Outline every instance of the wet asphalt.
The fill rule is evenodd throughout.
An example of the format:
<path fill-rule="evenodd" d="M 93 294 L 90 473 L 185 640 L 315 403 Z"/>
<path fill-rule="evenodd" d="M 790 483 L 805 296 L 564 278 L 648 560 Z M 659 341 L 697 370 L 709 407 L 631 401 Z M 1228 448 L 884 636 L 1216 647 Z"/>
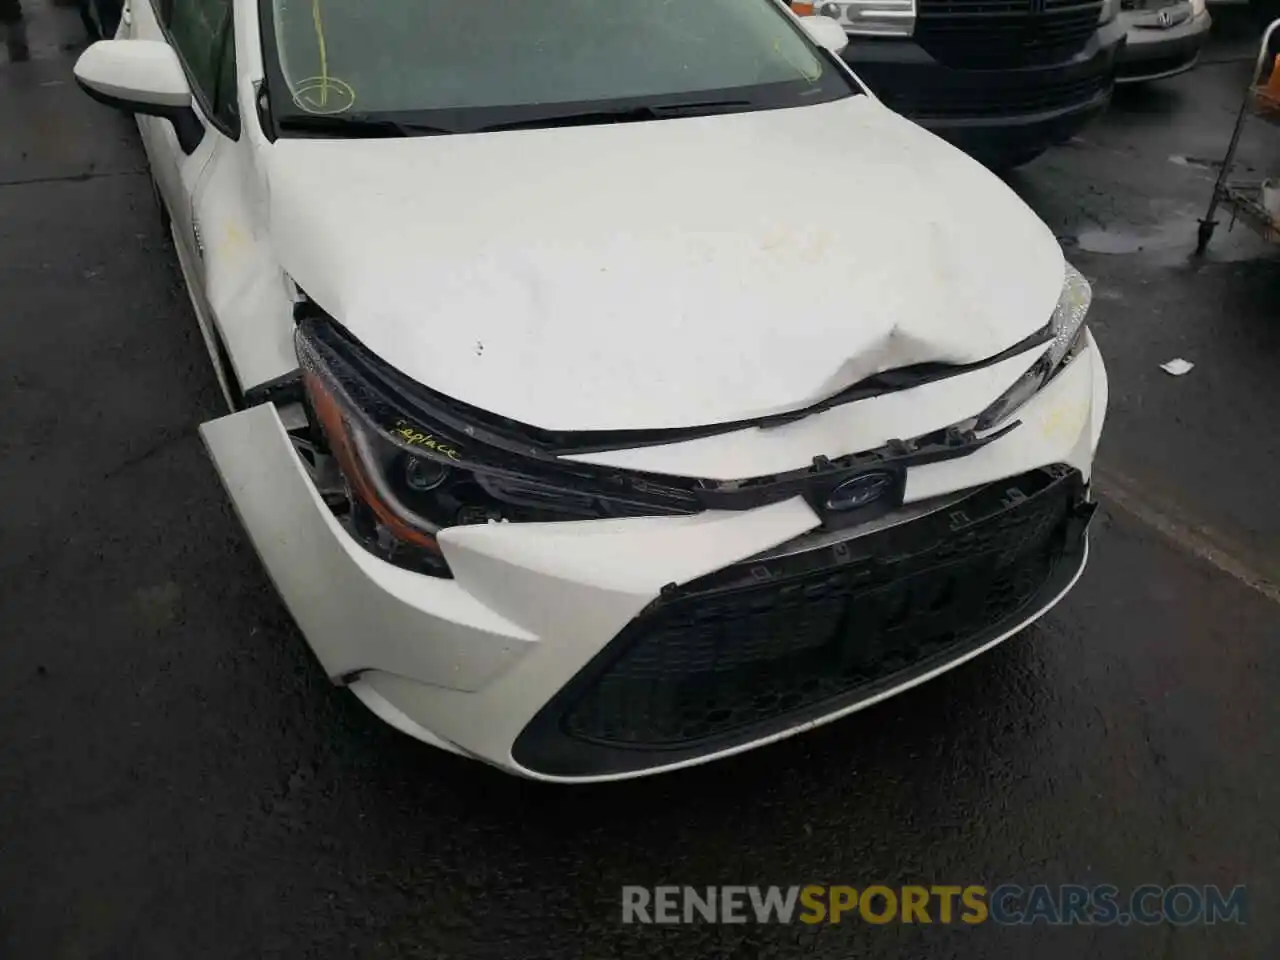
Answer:
<path fill-rule="evenodd" d="M 158 216 L 131 123 L 80 96 L 69 77 L 79 22 L 71 9 L 32 9 L 33 61 L 0 65 L 0 958 L 496 957 L 1276 957 L 1280 808 L 1280 487 L 1280 258 L 1248 233 L 1220 231 L 1203 262 L 1187 260 L 1249 66 L 1246 29 L 1222 30 L 1197 73 L 1122 94 L 1100 123 L 1008 179 L 1052 226 L 1097 290 L 1092 322 L 1111 369 L 1112 402 L 1099 468 L 1100 509 L 1090 566 L 1078 587 L 1046 620 L 988 655 L 906 695 L 800 738 L 705 768 L 622 785 L 569 789 L 522 782 L 422 746 L 388 729 L 322 676 L 266 579 L 209 466 L 194 427 L 219 412 L 219 398 Z M 1246 884 L 1247 925 L 1077 928 L 915 925 L 634 927 L 619 924 L 622 884 L 854 884 Z M 1244 145 L 1246 165 L 1280 157 L 1269 132 Z M 1157 368 L 1175 356 L 1197 364 L 1181 379 Z"/>

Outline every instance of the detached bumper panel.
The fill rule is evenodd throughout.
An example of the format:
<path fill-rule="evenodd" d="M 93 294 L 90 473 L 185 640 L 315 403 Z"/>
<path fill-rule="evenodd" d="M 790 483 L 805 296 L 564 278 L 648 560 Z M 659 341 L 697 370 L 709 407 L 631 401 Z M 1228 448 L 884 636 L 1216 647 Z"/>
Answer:
<path fill-rule="evenodd" d="M 967 657 L 1051 605 L 1074 579 L 1085 560 L 1087 524 L 1092 511 L 1080 472 L 1060 464 L 990 485 L 935 513 L 864 537 L 797 554 L 745 561 L 663 592 L 535 716 L 516 741 L 512 754 L 518 764 L 546 776 L 626 774 L 728 749 L 834 714 Z"/>

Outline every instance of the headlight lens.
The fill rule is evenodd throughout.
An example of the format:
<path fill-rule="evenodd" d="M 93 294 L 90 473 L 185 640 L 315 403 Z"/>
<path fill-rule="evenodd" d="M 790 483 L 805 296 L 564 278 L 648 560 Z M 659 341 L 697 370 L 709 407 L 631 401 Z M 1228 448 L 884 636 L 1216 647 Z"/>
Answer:
<path fill-rule="evenodd" d="M 1021 378 L 979 416 L 974 429 L 983 432 L 999 424 L 1034 396 L 1063 365 L 1078 352 L 1084 340 L 1085 320 L 1091 301 L 1091 288 L 1087 279 L 1068 262 L 1065 271 L 1063 287 L 1050 324 L 1052 339 L 1045 352 Z"/>
<path fill-rule="evenodd" d="M 1120 0 L 1103 0 L 1103 4 L 1100 11 L 1098 23 L 1102 25 L 1109 23 L 1116 17 L 1120 7 Z"/>
<path fill-rule="evenodd" d="M 913 33 L 915 18 L 915 0 L 817 0 L 817 2 L 792 2 L 792 9 L 800 15 L 821 15 L 836 20 L 849 34 L 877 36 L 909 36 Z"/>
<path fill-rule="evenodd" d="M 1063 288 L 1051 321 L 1053 340 L 1046 355 L 1055 371 L 1083 336 L 1085 320 L 1091 304 L 1092 292 L 1090 282 L 1068 262 L 1065 267 Z"/>
<path fill-rule="evenodd" d="M 1206 0 L 1191 0 L 1192 14 L 1193 18 L 1198 17 L 1206 12 Z"/>
<path fill-rule="evenodd" d="M 485 444 L 474 427 L 434 421 L 429 411 L 408 400 L 402 401 L 376 375 L 371 377 L 368 357 L 326 320 L 305 319 L 298 327 L 295 341 L 309 403 L 346 483 L 351 507 L 347 527 L 366 549 L 399 566 L 438 576 L 450 576 L 436 534 L 449 526 L 506 521 L 529 522 L 690 513 L 699 508 L 686 492 L 648 484 L 639 478 L 605 474 L 529 450 L 525 456 Z"/>

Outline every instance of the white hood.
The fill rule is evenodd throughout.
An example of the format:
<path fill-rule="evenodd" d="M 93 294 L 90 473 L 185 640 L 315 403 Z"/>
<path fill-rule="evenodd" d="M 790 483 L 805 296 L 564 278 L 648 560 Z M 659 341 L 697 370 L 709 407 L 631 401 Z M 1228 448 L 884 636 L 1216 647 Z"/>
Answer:
<path fill-rule="evenodd" d="M 866 96 L 819 106 L 702 118 L 472 135 L 373 140 L 280 139 L 267 152 L 273 242 L 284 267 L 301 287 L 375 353 L 410 377 L 460 401 L 546 429 L 587 430 L 681 427 L 737 420 L 805 406 L 877 371 L 925 361 L 969 363 L 990 357 L 1046 325 L 1059 295 L 1065 267 L 1052 232 L 1000 180 L 954 149 Z"/>

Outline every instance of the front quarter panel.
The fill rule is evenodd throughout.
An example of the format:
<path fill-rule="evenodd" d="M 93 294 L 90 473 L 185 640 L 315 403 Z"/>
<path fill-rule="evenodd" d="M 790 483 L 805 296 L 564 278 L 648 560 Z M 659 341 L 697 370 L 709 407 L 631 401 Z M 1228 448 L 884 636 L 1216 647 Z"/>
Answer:
<path fill-rule="evenodd" d="M 525 654 L 533 635 L 490 611 L 449 582 L 416 575 L 376 560 L 347 537 L 319 496 L 299 462 L 274 406 L 264 404 L 202 424 L 200 432 L 230 497 L 271 578 L 327 673 L 334 681 L 373 667 L 422 681 L 466 691 L 478 689 Z"/>
<path fill-rule="evenodd" d="M 331 679 L 347 682 L 359 676 L 414 689 L 412 719 L 434 741 L 504 765 L 514 738 L 542 705 L 670 583 L 683 582 L 771 548 L 819 525 L 818 517 L 799 498 L 744 513 L 709 512 L 698 516 L 549 524 L 496 524 L 448 529 L 440 538 L 456 579 L 446 580 L 411 573 L 374 558 L 352 540 L 321 500 L 299 462 L 273 405 L 265 404 L 203 424 L 200 431 L 244 526 L 279 592 Z"/>
<path fill-rule="evenodd" d="M 209 309 L 241 387 L 247 389 L 287 374 L 298 368 L 292 336 L 294 324 L 287 279 L 278 262 L 261 212 L 266 206 L 252 202 L 257 190 L 253 167 L 253 148 L 243 135 L 239 141 L 224 140 L 195 195 L 194 210 L 202 240 L 200 269 Z"/>

